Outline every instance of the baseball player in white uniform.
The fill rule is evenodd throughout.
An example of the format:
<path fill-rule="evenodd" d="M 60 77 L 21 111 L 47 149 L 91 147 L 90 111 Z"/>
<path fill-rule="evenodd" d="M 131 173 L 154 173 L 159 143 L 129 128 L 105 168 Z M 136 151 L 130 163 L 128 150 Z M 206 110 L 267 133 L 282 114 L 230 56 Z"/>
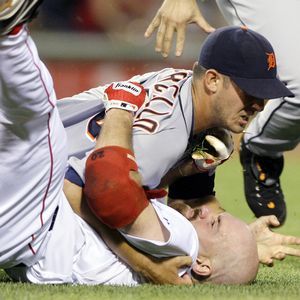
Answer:
<path fill-rule="evenodd" d="M 281 0 L 267 1 L 216 0 L 218 6 L 229 24 L 234 25 L 243 25 L 262 34 L 270 40 L 276 53 L 279 77 L 293 93 L 295 97 L 281 97 L 268 103 L 265 109 L 254 118 L 243 137 L 241 145 L 240 158 L 244 171 L 244 182 L 245 194 L 248 204 L 256 216 L 275 214 L 282 224 L 286 217 L 286 206 L 279 179 L 283 168 L 283 152 L 294 149 L 299 143 L 300 121 L 299 123 L 300 73 L 298 67 L 300 63 L 299 52 L 300 39 L 297 33 L 300 28 L 298 14 L 300 3 L 296 0 L 289 1 L 287 5 Z M 156 50 L 166 57 L 169 53 L 174 31 L 177 30 L 176 54 L 181 55 L 185 38 L 185 29 L 187 23 L 195 23 L 205 31 L 211 33 L 214 29 L 204 19 L 197 5 L 197 0 L 165 0 L 147 29 L 145 36 L 149 37 L 157 27 Z M 282 26 L 282 22 L 289 25 L 289 30 L 286 30 L 286 26 Z"/>

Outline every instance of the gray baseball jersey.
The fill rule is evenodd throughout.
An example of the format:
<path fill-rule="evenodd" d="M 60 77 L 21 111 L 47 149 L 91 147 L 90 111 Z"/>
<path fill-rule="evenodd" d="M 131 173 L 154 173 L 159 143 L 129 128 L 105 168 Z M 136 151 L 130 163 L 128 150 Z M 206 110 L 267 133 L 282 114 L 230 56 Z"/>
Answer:
<path fill-rule="evenodd" d="M 278 68 L 278 74 L 280 78 L 294 94 L 294 98 L 287 97 L 273 100 L 268 103 L 263 111 L 259 113 L 252 121 L 246 131 L 245 140 L 252 152 L 264 156 L 277 157 L 281 156 L 283 151 L 291 150 L 296 147 L 300 140 L 300 54 L 300 21 L 299 17 L 300 5 L 300 1 L 296 0 L 290 0 L 287 2 L 280 0 L 262 0 L 256 1 L 230 0 L 217 0 L 218 5 L 230 25 L 245 25 L 251 29 L 255 30 L 265 36 L 272 44 L 276 55 Z"/>
<path fill-rule="evenodd" d="M 140 172 L 143 179 L 143 184 L 151 188 L 156 187 L 165 173 L 177 162 L 181 159 L 186 149 L 192 131 L 193 119 L 193 107 L 191 86 L 192 78 L 192 72 L 188 70 L 167 68 L 157 72 L 153 72 L 131 78 L 130 81 L 135 81 L 141 83 L 147 91 L 148 96 L 148 100 L 141 108 L 136 115 L 133 127 L 133 146 Z M 106 86 L 101 86 L 70 98 L 61 99 L 58 103 L 58 108 L 69 138 L 69 156 L 83 157 L 87 151 L 91 150 L 94 145 L 95 137 L 99 130 L 99 126 L 104 116 L 102 99 L 104 90 Z M 68 161 L 84 181 L 84 175 L 85 159 L 81 160 L 73 157 Z"/>

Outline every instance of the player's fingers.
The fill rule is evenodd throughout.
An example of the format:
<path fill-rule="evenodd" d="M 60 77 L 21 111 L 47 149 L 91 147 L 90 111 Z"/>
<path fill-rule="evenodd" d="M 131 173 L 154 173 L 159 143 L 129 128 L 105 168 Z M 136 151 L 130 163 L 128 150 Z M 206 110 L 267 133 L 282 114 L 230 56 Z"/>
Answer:
<path fill-rule="evenodd" d="M 262 262 L 264 264 L 268 266 L 269 267 L 273 267 L 274 263 L 273 264 L 273 259 L 270 258 Z"/>
<path fill-rule="evenodd" d="M 297 256 L 300 257 L 300 249 L 292 248 L 293 247 L 282 246 L 281 248 L 280 246 L 279 252 L 285 253 L 285 255 Z"/>
<path fill-rule="evenodd" d="M 177 268 L 188 267 L 186 266 L 191 266 L 192 262 L 192 258 L 189 256 L 179 256 L 175 258 L 175 264 Z"/>
<path fill-rule="evenodd" d="M 283 260 L 286 256 L 287 255 L 283 252 L 277 252 L 274 256 L 273 254 L 273 258 L 279 260 Z"/>
<path fill-rule="evenodd" d="M 184 46 L 185 39 L 186 25 L 187 24 L 182 24 L 177 27 L 177 31 L 176 48 L 176 56 L 180 56 L 182 54 Z"/>
<path fill-rule="evenodd" d="M 289 236 L 278 234 L 280 236 L 281 240 L 281 244 L 286 245 L 300 245 L 300 237 L 290 236 Z"/>
<path fill-rule="evenodd" d="M 158 28 L 156 39 L 156 43 L 155 50 L 157 52 L 161 52 L 162 50 L 163 42 L 165 34 L 166 28 L 166 24 L 162 19 Z"/>
<path fill-rule="evenodd" d="M 181 285 L 192 285 L 193 283 L 192 279 L 191 278 L 188 274 L 184 274 L 181 278 L 178 278 L 178 280 L 176 284 Z"/>
<path fill-rule="evenodd" d="M 166 28 L 165 33 L 163 40 L 162 56 L 165 57 L 167 57 L 170 51 L 171 46 L 174 33 L 175 29 L 175 25 L 171 23 L 170 25 L 170 22 Z"/>
<path fill-rule="evenodd" d="M 159 26 L 160 22 L 160 18 L 159 14 L 156 14 L 156 15 L 151 22 L 147 28 L 144 34 L 145 39 L 146 38 L 149 38 L 157 27 Z"/>
<path fill-rule="evenodd" d="M 262 217 L 266 219 L 266 222 L 269 226 L 276 227 L 280 226 L 280 223 L 275 215 L 272 215 L 268 216 Z"/>
<path fill-rule="evenodd" d="M 202 15 L 203 14 L 199 14 L 195 19 L 195 23 L 203 30 L 207 33 L 211 33 L 211 32 L 215 31 L 215 28 L 210 25 L 204 18 Z"/>

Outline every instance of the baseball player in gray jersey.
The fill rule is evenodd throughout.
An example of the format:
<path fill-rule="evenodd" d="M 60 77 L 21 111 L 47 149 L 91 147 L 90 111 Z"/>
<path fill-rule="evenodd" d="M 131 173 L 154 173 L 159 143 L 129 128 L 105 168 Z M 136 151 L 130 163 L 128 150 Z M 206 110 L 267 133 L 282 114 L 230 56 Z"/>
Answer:
<path fill-rule="evenodd" d="M 244 25 L 266 36 L 271 42 L 276 53 L 278 68 L 278 74 L 290 90 L 294 93 L 295 97 L 282 97 L 268 103 L 264 111 L 259 113 L 250 124 L 246 131 L 241 142 L 240 159 L 244 172 L 244 184 L 245 196 L 250 207 L 256 216 L 275 214 L 282 224 L 286 217 L 286 206 L 279 178 L 283 168 L 283 152 L 293 149 L 298 145 L 300 138 L 299 102 L 300 94 L 300 73 L 298 67 L 300 63 L 299 53 L 300 41 L 297 32 L 300 28 L 298 14 L 300 3 L 296 0 L 289 1 L 288 5 L 280 0 L 271 1 L 265 0 L 261 1 L 215 0 L 228 23 L 234 25 Z M 207 32 L 215 30 L 203 19 L 195 0 L 165 0 L 158 12 L 146 31 L 145 36 L 150 36 L 157 27 L 156 50 L 167 56 L 169 52 L 174 30 L 177 30 L 177 41 L 176 54 L 180 55 L 183 48 L 186 24 L 195 22 Z M 289 31 L 282 25 L 282 20 L 289 25 Z"/>
<path fill-rule="evenodd" d="M 147 90 L 148 100 L 137 113 L 133 127 L 133 147 L 143 180 L 143 185 L 151 189 L 156 188 L 165 174 L 188 154 L 194 146 L 193 141 L 198 134 L 212 127 L 222 127 L 237 133 L 242 132 L 247 124 L 249 117 L 264 108 L 264 99 L 277 97 L 279 95 L 293 95 L 276 77 L 276 66 L 269 68 L 268 53 L 274 55 L 272 47 L 265 38 L 253 31 L 239 27 L 225 27 L 211 33 L 202 48 L 199 61 L 194 64 L 193 71 L 185 70 L 166 69 L 134 77 L 128 80 L 138 82 Z M 59 111 L 68 135 L 72 137 L 76 136 L 77 140 L 70 144 L 69 155 L 82 155 L 94 146 L 92 141 L 98 133 L 103 113 L 104 86 L 95 88 L 68 99 L 64 99 L 59 102 Z M 203 158 L 200 167 L 203 171 L 208 171 L 214 168 L 230 155 L 230 149 L 225 155 L 218 153 L 210 160 Z M 72 157 L 69 163 L 84 182 L 85 159 L 81 160 Z"/>

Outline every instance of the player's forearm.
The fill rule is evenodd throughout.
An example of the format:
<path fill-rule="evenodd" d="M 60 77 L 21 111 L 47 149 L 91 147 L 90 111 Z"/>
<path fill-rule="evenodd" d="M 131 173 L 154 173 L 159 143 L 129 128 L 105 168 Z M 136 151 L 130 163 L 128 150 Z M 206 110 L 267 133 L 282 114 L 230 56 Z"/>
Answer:
<path fill-rule="evenodd" d="M 118 109 L 112 109 L 107 112 L 103 126 L 99 137 L 96 144 L 96 149 L 107 146 L 119 146 L 128 149 L 132 150 L 132 131 L 133 117 L 132 113 L 124 110 Z"/>
<path fill-rule="evenodd" d="M 158 279 L 151 279 L 150 272 L 154 272 L 155 265 L 149 257 L 139 252 L 134 248 L 127 243 L 118 231 L 109 228 L 99 221 L 91 211 L 82 196 L 82 188 L 74 184 L 67 180 L 64 180 L 64 192 L 71 206 L 75 213 L 85 220 L 102 238 L 111 250 L 134 270 L 139 273 L 153 281 L 160 283 Z"/>
<path fill-rule="evenodd" d="M 179 167 L 169 170 L 166 175 L 162 178 L 160 183 L 158 187 L 159 188 L 164 188 L 170 185 L 176 181 L 178 179 L 185 176 L 182 172 L 179 165 Z"/>

